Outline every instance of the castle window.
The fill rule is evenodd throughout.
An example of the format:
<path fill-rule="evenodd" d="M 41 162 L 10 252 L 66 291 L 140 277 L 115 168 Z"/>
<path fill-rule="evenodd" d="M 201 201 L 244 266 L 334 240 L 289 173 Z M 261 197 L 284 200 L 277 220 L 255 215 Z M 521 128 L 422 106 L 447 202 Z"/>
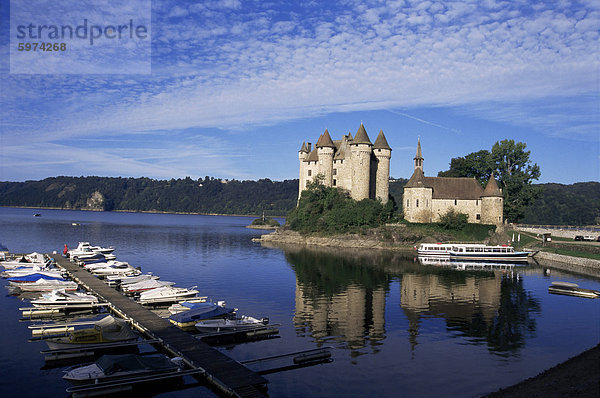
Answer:
<path fill-rule="evenodd" d="M 340 160 L 340 164 L 343 164 L 343 160 Z"/>
<path fill-rule="evenodd" d="M 479 200 L 476 200 L 476 206 L 480 205 L 479 204 Z"/>
<path fill-rule="evenodd" d="M 476 220 L 480 220 L 481 219 L 481 215 L 480 214 L 476 214 Z"/>
<path fill-rule="evenodd" d="M 333 169 L 333 175 L 337 175 L 337 169 Z"/>
<path fill-rule="evenodd" d="M 381 152 L 381 149 L 376 150 L 379 152 Z"/>
<path fill-rule="evenodd" d="M 416 206 L 418 209 L 419 205 L 419 201 L 420 200 L 416 199 Z"/>
<path fill-rule="evenodd" d="M 312 174 L 312 170 L 308 170 L 308 176 L 311 176 Z"/>
<path fill-rule="evenodd" d="M 455 198 L 454 203 L 455 207 L 457 205 L 457 201 Z"/>
<path fill-rule="evenodd" d="M 336 186 L 337 181 L 335 180 L 337 179 L 333 179 L 333 186 Z"/>
<path fill-rule="evenodd" d="M 407 204 L 406 205 L 408 209 L 409 206 L 409 201 L 407 198 Z"/>

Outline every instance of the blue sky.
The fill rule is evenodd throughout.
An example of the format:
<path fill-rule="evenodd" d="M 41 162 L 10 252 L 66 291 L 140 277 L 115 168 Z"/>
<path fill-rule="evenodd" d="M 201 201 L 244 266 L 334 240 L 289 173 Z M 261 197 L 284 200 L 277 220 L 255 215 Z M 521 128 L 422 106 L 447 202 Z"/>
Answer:
<path fill-rule="evenodd" d="M 372 141 L 382 128 L 392 149 L 391 176 L 410 178 L 417 139 L 421 138 L 426 176 L 447 169 L 451 158 L 490 148 L 497 140 L 510 139 L 526 142 L 533 161 L 542 167 L 540 182 L 569 183 L 600 180 L 600 4 L 596 1 L 310 1 L 151 1 L 151 72 L 102 73 L 102 68 L 70 73 L 49 73 L 18 73 L 10 68 L 11 30 L 8 0 L 0 0 L 0 47 L 4 55 L 0 62 L 0 181 L 20 181 L 60 175 L 143 176 L 162 179 L 211 176 L 232 179 L 290 179 L 298 177 L 297 153 L 303 141 L 315 142 L 326 127 L 336 140 L 349 131 L 354 134 L 362 121 Z M 53 1 L 67 7 L 75 2 Z M 49 18 L 60 9 L 46 10 Z"/>

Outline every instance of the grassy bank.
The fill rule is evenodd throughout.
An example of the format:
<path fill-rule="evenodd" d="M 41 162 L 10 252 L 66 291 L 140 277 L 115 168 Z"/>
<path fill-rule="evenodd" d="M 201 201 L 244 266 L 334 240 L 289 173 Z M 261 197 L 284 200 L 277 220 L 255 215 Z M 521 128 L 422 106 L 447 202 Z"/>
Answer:
<path fill-rule="evenodd" d="M 591 251 L 584 245 L 580 245 L 580 248 L 574 250 L 572 245 L 567 248 L 543 246 L 540 238 L 521 231 L 507 231 L 508 235 L 514 233 L 516 237 L 520 232 L 521 236 L 521 241 L 518 245 L 515 241 L 516 246 L 520 248 L 525 247 L 546 252 L 551 253 L 575 257 L 585 258 L 597 260 L 600 260 L 600 254 Z M 556 239 L 553 237 L 553 241 L 568 243 L 573 241 L 569 239 Z"/>

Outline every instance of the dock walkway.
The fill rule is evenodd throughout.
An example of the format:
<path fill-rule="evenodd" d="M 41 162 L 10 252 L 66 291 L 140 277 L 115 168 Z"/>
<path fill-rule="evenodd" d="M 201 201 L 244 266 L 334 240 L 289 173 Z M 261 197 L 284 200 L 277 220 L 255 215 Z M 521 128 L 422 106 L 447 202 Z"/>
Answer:
<path fill-rule="evenodd" d="M 162 340 L 161 345 L 175 355 L 180 356 L 192 367 L 205 370 L 203 375 L 207 382 L 224 395 L 244 397 L 265 397 L 262 391 L 268 382 L 265 378 L 247 368 L 243 365 L 218 351 L 203 342 L 196 339 L 190 334 L 176 327 L 167 320 L 160 317 L 145 307 L 110 287 L 99 279 L 65 258 L 58 254 L 51 254 L 57 265 L 65 269 L 77 283 L 110 303 L 111 308 L 117 313 L 132 321 L 135 327 L 147 334 L 149 338 Z"/>

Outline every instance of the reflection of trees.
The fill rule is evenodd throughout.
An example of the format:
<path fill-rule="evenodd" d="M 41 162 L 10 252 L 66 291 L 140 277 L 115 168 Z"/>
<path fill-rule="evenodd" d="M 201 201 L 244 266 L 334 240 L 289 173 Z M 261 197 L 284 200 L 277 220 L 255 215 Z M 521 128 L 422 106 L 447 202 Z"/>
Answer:
<path fill-rule="evenodd" d="M 381 254 L 371 257 L 350 256 L 346 255 L 340 256 L 324 250 L 315 251 L 303 249 L 298 250 L 286 250 L 286 258 L 295 270 L 297 279 L 295 324 L 299 333 L 309 331 L 312 337 L 322 342 L 331 336 L 346 342 L 351 349 L 360 349 L 369 343 L 375 348 L 384 337 L 385 296 L 389 290 L 390 276 L 383 268 L 374 265 L 389 263 L 381 260 Z M 384 255 L 388 261 L 392 257 Z"/>
<path fill-rule="evenodd" d="M 485 339 L 490 349 L 497 353 L 508 355 L 517 352 L 524 345 L 526 336 L 536 334 L 536 322 L 531 313 L 539 313 L 541 309 L 540 302 L 524 289 L 522 278 L 504 277 L 501 282 L 499 307 L 496 316 L 489 322 L 477 314 L 461 323 L 448 321 L 448 327 L 462 331 L 467 336 Z"/>

